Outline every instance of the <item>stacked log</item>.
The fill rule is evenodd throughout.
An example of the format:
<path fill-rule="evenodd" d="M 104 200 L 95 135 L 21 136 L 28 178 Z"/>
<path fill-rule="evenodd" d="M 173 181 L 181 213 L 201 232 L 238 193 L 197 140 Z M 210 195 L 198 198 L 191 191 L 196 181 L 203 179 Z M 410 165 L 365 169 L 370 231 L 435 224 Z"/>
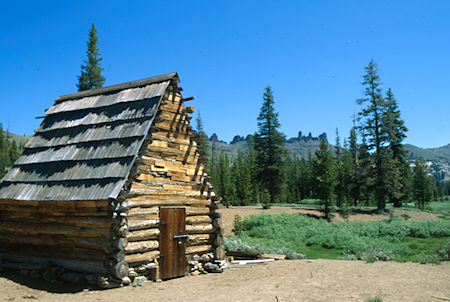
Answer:
<path fill-rule="evenodd" d="M 103 273 L 107 272 L 104 263 L 108 255 L 107 247 L 109 243 L 110 231 L 112 222 L 109 201 L 83 201 L 77 202 L 1 200 L 0 208 L 0 251 L 2 259 L 15 262 L 42 264 L 50 259 L 65 266 L 69 266 L 76 271 Z M 11 254 L 12 249 L 15 253 Z"/>
<path fill-rule="evenodd" d="M 125 252 L 125 261 L 134 269 L 144 264 L 153 262 L 157 264 L 159 255 L 159 207 L 164 206 L 182 206 L 186 208 L 186 231 L 189 235 L 186 245 L 186 255 L 209 253 L 213 251 L 217 237 L 215 233 L 221 228 L 213 225 L 215 209 L 211 199 L 214 194 L 198 151 L 196 138 L 189 123 L 190 119 L 188 114 L 193 112 L 193 106 L 185 107 L 183 99 L 177 86 L 172 86 L 167 89 L 166 95 L 162 99 L 156 119 L 134 165 L 128 191 L 123 195 L 124 199 L 122 206 L 126 211 L 129 232 L 126 237 L 129 242 Z"/>

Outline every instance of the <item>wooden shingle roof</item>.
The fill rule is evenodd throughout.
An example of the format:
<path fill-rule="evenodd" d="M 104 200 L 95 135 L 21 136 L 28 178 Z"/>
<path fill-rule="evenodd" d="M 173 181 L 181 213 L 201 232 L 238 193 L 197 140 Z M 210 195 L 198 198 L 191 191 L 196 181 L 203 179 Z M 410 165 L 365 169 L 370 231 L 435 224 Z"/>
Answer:
<path fill-rule="evenodd" d="M 26 146 L 24 153 L 16 162 L 11 170 L 6 174 L 0 187 L 0 199 L 10 199 L 32 201 L 53 200 L 57 201 L 96 200 L 104 200 L 118 196 L 129 174 L 137 155 L 158 111 L 160 101 L 171 81 L 179 82 L 176 72 L 159 76 L 112 86 L 84 91 L 58 98 L 53 106 L 45 111 L 46 117 Z"/>

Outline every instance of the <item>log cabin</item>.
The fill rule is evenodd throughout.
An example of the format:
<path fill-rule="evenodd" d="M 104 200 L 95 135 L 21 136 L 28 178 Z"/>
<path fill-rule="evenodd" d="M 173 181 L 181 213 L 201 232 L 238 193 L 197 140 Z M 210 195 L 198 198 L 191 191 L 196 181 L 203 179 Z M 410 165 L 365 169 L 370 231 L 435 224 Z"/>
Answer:
<path fill-rule="evenodd" d="M 166 279 L 186 275 L 189 270 L 187 263 L 192 255 L 213 254 L 216 260 L 223 258 L 223 240 L 220 224 L 220 215 L 216 211 L 218 202 L 205 169 L 204 162 L 197 150 L 198 137 L 190 125 L 192 107 L 184 104 L 194 98 L 182 98 L 177 72 L 106 87 L 92 89 L 58 97 L 53 106 L 46 110 L 44 119 L 27 144 L 23 154 L 3 179 L 0 189 L 0 267 L 34 268 L 49 264 L 66 272 L 77 273 L 86 279 L 113 280 L 118 284 L 132 272 L 134 276 L 152 271 L 152 279 Z"/>

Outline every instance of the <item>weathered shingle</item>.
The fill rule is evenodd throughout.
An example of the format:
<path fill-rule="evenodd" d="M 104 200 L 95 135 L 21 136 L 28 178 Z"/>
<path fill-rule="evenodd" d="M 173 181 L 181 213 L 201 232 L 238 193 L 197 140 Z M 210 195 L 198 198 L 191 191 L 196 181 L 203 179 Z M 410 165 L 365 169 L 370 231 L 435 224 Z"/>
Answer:
<path fill-rule="evenodd" d="M 103 200 L 117 197 L 126 181 L 141 146 L 147 135 L 157 113 L 160 101 L 171 81 L 178 81 L 178 76 L 174 73 L 146 79 L 74 94 L 58 98 L 54 105 L 46 111 L 47 116 L 27 144 L 23 154 L 4 178 L 0 188 L 0 199 L 73 201 L 78 200 Z"/>

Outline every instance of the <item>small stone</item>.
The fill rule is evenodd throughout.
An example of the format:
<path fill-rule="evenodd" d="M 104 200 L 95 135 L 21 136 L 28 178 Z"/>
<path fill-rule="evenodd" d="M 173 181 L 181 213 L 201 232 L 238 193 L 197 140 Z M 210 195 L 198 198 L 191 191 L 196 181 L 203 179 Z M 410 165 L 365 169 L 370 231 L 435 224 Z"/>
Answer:
<path fill-rule="evenodd" d="M 217 260 L 213 262 L 218 265 L 219 265 L 220 268 L 223 269 L 227 268 L 228 266 L 226 261 L 222 260 Z"/>
<path fill-rule="evenodd" d="M 219 265 L 211 263 L 212 262 L 208 262 L 204 264 L 204 268 L 207 272 L 214 273 L 222 273 L 223 271 L 224 270 L 220 268 Z"/>
<path fill-rule="evenodd" d="M 132 271 L 130 268 L 128 275 L 129 278 L 134 279 L 134 278 L 139 276 L 139 274 L 133 269 Z"/>
<path fill-rule="evenodd" d="M 200 256 L 196 254 L 192 255 L 191 261 L 192 260 L 193 261 L 197 261 L 197 263 L 200 259 Z"/>
<path fill-rule="evenodd" d="M 154 263 L 149 263 L 145 265 L 144 266 L 146 270 L 149 270 L 154 269 L 158 266 Z"/>
<path fill-rule="evenodd" d="M 137 276 L 139 277 L 135 277 L 132 284 L 133 287 L 140 286 L 144 286 L 147 281 L 147 278 L 144 276 Z"/>
<path fill-rule="evenodd" d="M 127 286 L 131 284 L 131 279 L 129 277 L 126 277 L 122 278 L 122 284 L 125 286 Z"/>
<path fill-rule="evenodd" d="M 140 274 L 141 273 L 145 273 L 146 271 L 146 267 L 144 266 L 139 266 L 141 267 L 137 267 L 135 270 L 136 272 Z"/>
<path fill-rule="evenodd" d="M 200 273 L 198 270 L 194 270 L 196 271 L 192 271 L 190 274 L 193 276 L 197 276 L 201 274 Z"/>
<path fill-rule="evenodd" d="M 204 262 L 209 262 L 213 261 L 214 258 L 213 254 L 209 253 L 205 253 L 207 254 L 203 254 L 200 258 L 200 262 L 206 263 Z"/>

